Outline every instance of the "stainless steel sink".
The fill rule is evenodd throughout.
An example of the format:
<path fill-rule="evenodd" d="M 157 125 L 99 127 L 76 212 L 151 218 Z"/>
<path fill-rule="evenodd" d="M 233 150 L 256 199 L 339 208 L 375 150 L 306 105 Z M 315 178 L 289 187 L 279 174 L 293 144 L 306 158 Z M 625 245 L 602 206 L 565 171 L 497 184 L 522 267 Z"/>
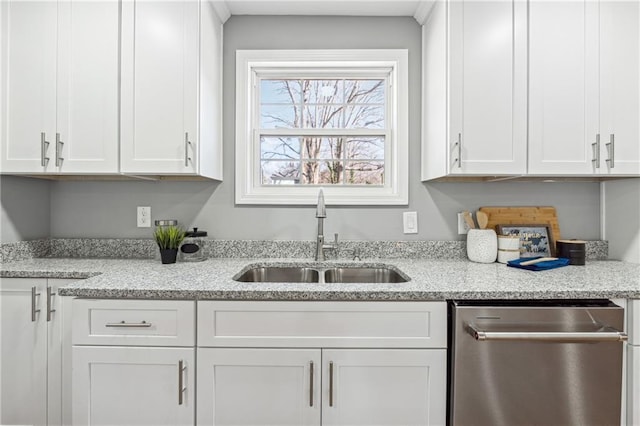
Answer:
<path fill-rule="evenodd" d="M 395 270 L 384 266 L 374 267 L 335 267 L 331 268 L 317 267 L 294 267 L 264 266 L 260 267 L 256 266 L 249 269 L 241 274 L 234 277 L 234 280 L 242 282 L 268 282 L 291 283 L 402 283 L 408 281 L 401 273 Z"/>
<path fill-rule="evenodd" d="M 338 268 L 333 268 L 325 270 L 324 277 L 326 283 L 397 283 L 408 282 L 405 278 L 395 270 L 382 267 L 342 267 Z"/>
<path fill-rule="evenodd" d="M 305 267 L 256 267 L 248 270 L 236 278 L 233 278 L 237 281 L 244 282 L 284 282 L 307 283 L 318 283 L 320 274 L 318 270 Z"/>

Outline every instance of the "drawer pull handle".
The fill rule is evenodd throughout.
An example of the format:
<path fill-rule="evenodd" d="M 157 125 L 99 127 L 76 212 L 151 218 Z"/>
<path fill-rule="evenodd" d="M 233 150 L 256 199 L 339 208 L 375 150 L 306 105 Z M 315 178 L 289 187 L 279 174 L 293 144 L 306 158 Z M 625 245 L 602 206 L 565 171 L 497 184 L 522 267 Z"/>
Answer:
<path fill-rule="evenodd" d="M 122 328 L 147 328 L 152 326 L 152 323 L 148 323 L 145 321 L 143 321 L 139 323 L 127 323 L 124 321 L 119 322 L 121 323 L 109 323 L 105 324 L 105 327 Z"/>
<path fill-rule="evenodd" d="M 184 392 L 186 391 L 186 387 L 184 385 L 184 372 L 186 369 L 186 367 L 183 360 L 180 360 L 178 364 L 178 371 L 179 375 L 178 386 L 178 403 L 179 405 L 183 405 L 183 400 Z"/>
<path fill-rule="evenodd" d="M 48 163 L 50 157 L 46 157 L 46 153 L 48 149 L 50 143 L 46 140 L 46 135 L 43 131 L 41 134 L 41 165 L 42 167 L 46 167 Z"/>
<path fill-rule="evenodd" d="M 333 362 L 329 362 L 329 406 L 333 408 L 333 398 L 334 378 L 334 366 Z"/>
<path fill-rule="evenodd" d="M 34 322 L 36 321 L 36 313 L 40 313 L 40 309 L 36 309 L 36 297 L 41 295 L 40 294 L 36 292 L 36 288 L 35 286 L 31 288 L 31 321 Z"/>
<path fill-rule="evenodd" d="M 53 304 L 52 302 L 52 298 L 57 294 L 53 292 L 51 287 L 47 287 L 47 321 L 50 322 L 52 318 L 52 313 L 56 312 L 56 310 L 51 308 Z"/>
<path fill-rule="evenodd" d="M 309 375 L 310 379 L 309 396 L 309 406 L 313 408 L 313 400 L 314 380 L 314 364 L 311 360 L 309 369 L 310 371 Z"/>

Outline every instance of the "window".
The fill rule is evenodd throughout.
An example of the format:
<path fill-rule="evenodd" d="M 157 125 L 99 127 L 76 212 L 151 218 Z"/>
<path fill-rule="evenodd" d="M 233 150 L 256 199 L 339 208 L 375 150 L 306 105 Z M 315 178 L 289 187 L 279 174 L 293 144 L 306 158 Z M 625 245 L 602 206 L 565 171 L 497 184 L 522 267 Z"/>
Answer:
<path fill-rule="evenodd" d="M 315 204 L 319 187 L 324 189 L 327 204 L 359 205 L 368 204 L 394 205 L 408 203 L 408 161 L 407 50 L 345 50 L 265 51 L 237 51 L 236 116 L 236 202 L 240 204 Z"/>

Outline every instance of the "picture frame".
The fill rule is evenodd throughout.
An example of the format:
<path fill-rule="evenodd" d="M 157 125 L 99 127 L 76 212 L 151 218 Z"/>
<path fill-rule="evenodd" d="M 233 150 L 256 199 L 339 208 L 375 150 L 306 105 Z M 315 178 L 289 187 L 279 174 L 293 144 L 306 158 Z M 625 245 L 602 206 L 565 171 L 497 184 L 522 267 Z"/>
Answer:
<path fill-rule="evenodd" d="M 524 224 L 520 225 L 512 224 L 499 225 L 496 225 L 496 233 L 499 235 L 516 235 L 520 237 L 520 258 L 541 257 L 551 257 L 555 255 L 555 241 L 553 241 L 552 234 L 549 226 L 545 224 Z"/>

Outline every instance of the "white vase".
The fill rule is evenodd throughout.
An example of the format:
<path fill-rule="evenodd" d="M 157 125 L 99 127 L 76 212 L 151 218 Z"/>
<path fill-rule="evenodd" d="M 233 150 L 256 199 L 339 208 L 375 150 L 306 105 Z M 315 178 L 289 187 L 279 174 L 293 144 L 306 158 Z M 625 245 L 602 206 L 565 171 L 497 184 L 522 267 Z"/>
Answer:
<path fill-rule="evenodd" d="M 480 263 L 492 263 L 496 261 L 497 253 L 497 235 L 493 229 L 469 229 L 467 236 L 467 255 L 469 260 Z"/>

